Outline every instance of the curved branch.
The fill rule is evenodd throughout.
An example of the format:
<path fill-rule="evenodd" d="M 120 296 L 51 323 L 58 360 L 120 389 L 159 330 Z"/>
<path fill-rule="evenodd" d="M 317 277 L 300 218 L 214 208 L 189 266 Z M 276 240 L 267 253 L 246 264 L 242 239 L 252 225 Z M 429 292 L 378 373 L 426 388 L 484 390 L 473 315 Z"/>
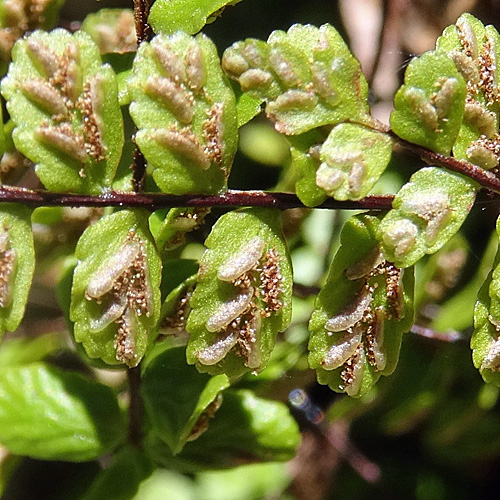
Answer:
<path fill-rule="evenodd" d="M 426 163 L 430 165 L 436 165 L 461 174 L 475 181 L 482 187 L 500 194 L 500 179 L 491 172 L 464 160 L 459 160 L 455 158 L 436 153 L 426 148 L 409 142 L 402 139 L 391 131 L 389 133 L 401 146 L 417 155 Z"/>

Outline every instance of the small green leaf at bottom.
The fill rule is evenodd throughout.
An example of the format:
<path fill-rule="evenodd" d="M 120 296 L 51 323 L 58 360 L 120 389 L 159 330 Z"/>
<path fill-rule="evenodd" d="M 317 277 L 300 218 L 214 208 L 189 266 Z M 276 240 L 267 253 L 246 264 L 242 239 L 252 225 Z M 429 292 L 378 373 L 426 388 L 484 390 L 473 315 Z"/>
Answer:
<path fill-rule="evenodd" d="M 155 431 L 162 441 L 168 444 L 173 454 L 179 453 L 187 441 L 195 439 L 208 428 L 210 419 L 214 416 L 220 403 L 219 393 L 229 386 L 229 379 L 223 374 L 212 377 L 206 374 L 199 373 L 193 366 L 187 366 L 185 348 L 181 347 L 164 350 L 157 354 L 153 351 L 149 356 L 155 356 L 153 360 L 149 362 L 143 374 L 141 389 L 146 411 Z"/>
<path fill-rule="evenodd" d="M 300 433 L 296 422 L 285 404 L 256 397 L 250 390 L 228 390 L 224 392 L 222 404 L 206 432 L 199 439 L 187 444 L 181 453 L 174 457 L 167 446 L 152 433 L 147 436 L 146 445 L 153 460 L 164 467 L 190 472 L 209 469 L 217 469 L 233 467 L 245 463 L 260 461 L 286 461 L 294 457 L 300 442 Z"/>

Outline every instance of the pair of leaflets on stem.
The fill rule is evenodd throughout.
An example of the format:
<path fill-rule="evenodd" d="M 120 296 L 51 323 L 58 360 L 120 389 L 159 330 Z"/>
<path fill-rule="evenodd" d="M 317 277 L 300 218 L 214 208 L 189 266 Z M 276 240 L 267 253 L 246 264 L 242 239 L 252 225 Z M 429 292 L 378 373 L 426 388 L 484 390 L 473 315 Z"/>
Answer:
<path fill-rule="evenodd" d="M 221 69 L 215 45 L 202 34 L 195 38 L 180 32 L 172 36 L 159 35 L 150 43 L 142 43 L 135 57 L 131 77 L 125 82 L 120 77 L 121 97 L 119 101 L 117 76 L 109 64 L 102 64 L 98 46 L 88 33 L 81 31 L 71 34 L 58 28 L 50 33 L 37 31 L 16 43 L 12 52 L 13 61 L 1 88 L 14 126 L 12 137 L 15 147 L 35 164 L 36 173 L 48 190 L 101 194 L 112 189 L 124 146 L 124 127 L 120 104 L 130 104 L 130 113 L 138 129 L 135 139 L 146 158 L 154 179 L 162 191 L 173 194 L 196 193 L 213 194 L 225 190 L 237 142 L 236 102 L 234 94 Z"/>
<path fill-rule="evenodd" d="M 250 370 L 259 371 L 264 368 L 272 352 L 277 332 L 285 329 L 290 321 L 292 276 L 288 252 L 282 235 L 280 214 L 278 210 L 252 209 L 231 212 L 219 218 L 206 242 L 207 249 L 201 261 L 194 292 L 193 268 L 184 261 L 173 261 L 181 284 L 174 289 L 169 282 L 160 288 L 161 264 L 156 243 L 172 248 L 172 230 L 187 231 L 186 220 L 193 221 L 191 210 L 174 209 L 166 217 L 170 222 L 170 228 L 159 226 L 154 216 L 148 221 L 144 212 L 125 210 L 104 217 L 85 231 L 75 251 L 78 260 L 73 279 L 70 317 L 74 324 L 75 341 L 82 343 L 87 355 L 109 364 L 136 366 L 147 353 L 143 366 L 142 389 L 145 408 L 153 428 L 146 438 L 155 460 L 187 468 L 200 466 L 196 449 L 204 449 L 209 441 L 222 466 L 228 466 L 227 447 L 245 455 L 249 453 L 263 460 L 283 460 L 292 457 L 299 440 L 298 430 L 285 405 L 256 398 L 248 392 L 228 390 L 231 380 Z M 245 437 L 239 445 L 232 443 L 219 434 L 236 413 L 243 418 L 237 432 Z M 171 342 L 171 334 L 181 334 L 186 328 L 191 334 L 187 349 L 188 362 L 198 368 L 186 365 L 186 349 Z M 210 428 L 211 435 L 198 445 L 189 444 Z M 179 307 L 185 304 L 186 292 L 189 293 L 188 309 L 179 314 Z M 158 327 L 167 338 L 155 344 Z M 148 227 L 151 220 L 156 241 Z M 213 430 L 212 420 L 217 411 L 217 420 Z M 263 411 L 268 416 L 264 419 L 259 415 Z M 218 446 L 227 451 L 223 455 Z"/>
<path fill-rule="evenodd" d="M 160 294 L 161 261 L 146 218 L 141 212 L 125 210 L 104 218 L 86 230 L 77 247 L 76 256 L 79 260 L 74 275 L 70 318 L 74 323 L 75 340 L 82 343 L 90 358 L 100 358 L 110 364 L 124 363 L 130 366 L 137 365 L 154 339 L 160 316 L 176 315 L 180 323 L 172 326 L 173 331 L 187 329 L 191 334 L 187 351 L 188 362 L 197 364 L 198 369 L 215 374 L 223 372 L 235 377 L 249 370 L 260 371 L 269 359 L 277 332 L 285 330 L 290 320 L 292 275 L 288 251 L 282 235 L 280 213 L 274 210 L 250 209 L 229 213 L 219 219 L 206 242 L 207 248 L 200 264 L 196 288 L 189 300 L 189 321 L 177 314 L 184 303 L 179 293 L 186 291 L 186 284 L 168 294 L 166 305 L 161 313 Z M 163 238 L 162 231 L 157 231 L 158 242 Z"/>
<path fill-rule="evenodd" d="M 410 64 L 405 77 L 405 84 L 398 92 L 395 99 L 396 109 L 392 116 L 391 125 L 399 136 L 443 154 L 449 154 L 451 148 L 456 158 L 470 162 L 497 175 L 500 158 L 499 123 L 500 88 L 498 84 L 498 62 L 500 55 L 500 36 L 493 26 L 485 26 L 471 15 L 465 14 L 460 17 L 455 25 L 447 28 L 437 42 L 436 51 L 425 54 Z M 480 371 L 485 381 L 500 384 L 498 373 L 500 369 L 499 318 L 499 273 L 497 256 L 494 266 L 479 293 L 474 314 L 474 330 L 471 340 L 474 364 Z M 441 183 L 446 185 L 453 176 L 455 185 L 450 187 L 450 195 L 456 197 L 456 202 L 448 205 L 453 213 L 446 209 L 446 201 L 434 200 L 428 214 L 433 210 L 432 223 L 428 223 L 425 231 L 430 250 L 435 252 L 438 241 L 447 233 L 451 236 L 465 218 L 473 202 L 473 195 L 477 187 L 469 180 L 448 172 L 440 172 Z M 384 233 L 383 240 L 397 255 L 399 246 L 403 245 L 406 238 L 419 233 L 405 219 L 398 217 L 405 204 L 397 201 L 405 186 L 396 197 L 394 208 L 383 221 L 389 228 L 393 220 L 398 224 Z M 439 88 L 424 98 L 425 84 L 422 80 L 423 72 L 435 73 L 433 78 Z M 438 73 L 451 60 L 459 74 L 444 80 Z M 452 96 L 450 108 L 443 107 L 445 93 Z M 443 227 L 432 244 L 434 229 L 439 230 L 438 226 Z M 425 196 L 419 200 L 423 208 L 427 203 Z M 436 188 L 429 183 L 426 188 L 429 193 Z M 463 99 L 462 80 L 465 84 L 465 99 Z M 414 253 L 418 243 L 418 235 L 415 246 L 408 254 Z M 420 134 L 415 138 L 415 130 Z"/>

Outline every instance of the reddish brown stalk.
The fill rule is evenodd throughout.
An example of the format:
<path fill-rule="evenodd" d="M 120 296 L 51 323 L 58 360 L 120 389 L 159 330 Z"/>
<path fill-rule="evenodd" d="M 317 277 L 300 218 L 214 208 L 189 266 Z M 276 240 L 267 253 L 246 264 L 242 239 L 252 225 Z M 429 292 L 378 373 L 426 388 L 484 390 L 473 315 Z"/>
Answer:
<path fill-rule="evenodd" d="M 466 161 L 447 156 L 431 151 L 424 147 L 411 143 L 400 138 L 392 132 L 390 133 L 402 147 L 412 152 L 417 155 L 426 163 L 430 165 L 436 165 L 461 174 L 477 182 L 482 187 L 500 194 L 500 179 L 491 172 Z"/>
<path fill-rule="evenodd" d="M 134 15 L 137 44 L 138 47 L 142 42 L 151 40 L 154 34 L 151 27 L 148 23 L 148 18 L 152 1 L 150 0 L 134 0 Z M 133 162 L 132 166 L 133 172 L 133 180 L 134 190 L 137 192 L 143 192 L 147 165 L 144 157 L 137 145 L 136 145 L 133 157 Z"/>
<path fill-rule="evenodd" d="M 294 208 L 306 208 L 294 194 L 257 191 L 237 191 L 231 190 L 218 195 L 173 195 L 154 193 L 127 193 L 111 191 L 100 196 L 59 193 L 4 186 L 0 186 L 0 202 L 16 202 L 32 207 L 46 206 L 93 207 L 130 207 L 143 208 L 153 211 L 161 208 L 182 207 L 243 207 L 248 206 L 276 208 L 282 210 Z M 391 208 L 393 195 L 367 196 L 357 201 L 344 201 L 328 200 L 314 208 L 331 209 L 362 210 L 387 210 Z"/>

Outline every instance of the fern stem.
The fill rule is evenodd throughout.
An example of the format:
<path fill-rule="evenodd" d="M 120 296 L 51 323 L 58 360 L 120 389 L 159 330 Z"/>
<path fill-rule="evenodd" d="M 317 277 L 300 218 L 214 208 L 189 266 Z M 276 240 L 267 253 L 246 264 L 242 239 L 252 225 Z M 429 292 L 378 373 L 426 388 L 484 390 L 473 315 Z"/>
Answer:
<path fill-rule="evenodd" d="M 138 47 L 142 42 L 151 40 L 154 34 L 151 27 L 147 21 L 150 10 L 151 0 L 134 0 L 134 15 L 137 44 Z M 133 180 L 134 190 L 137 192 L 143 192 L 146 173 L 146 160 L 136 144 L 134 151 L 132 168 L 133 170 Z"/>
<path fill-rule="evenodd" d="M 242 191 L 230 190 L 224 193 L 216 195 L 172 195 L 157 193 L 111 192 L 98 196 L 60 193 L 5 186 L 0 186 L 0 202 L 12 202 L 19 203 L 32 207 L 46 206 L 91 207 L 130 207 L 143 208 L 153 211 L 161 208 L 186 207 L 266 207 L 284 210 L 294 208 L 306 208 L 295 194 L 259 191 Z M 329 209 L 360 210 L 390 210 L 394 195 L 374 195 L 355 201 L 338 201 L 330 199 L 314 208 Z"/>
<path fill-rule="evenodd" d="M 500 179 L 493 173 L 464 160 L 459 160 L 453 157 L 449 157 L 432 151 L 426 148 L 406 141 L 393 134 L 395 133 L 389 132 L 398 142 L 402 147 L 417 155 L 426 163 L 430 165 L 436 165 L 461 174 L 475 181 L 482 187 L 500 194 Z"/>
<path fill-rule="evenodd" d="M 135 26 L 137 41 L 137 46 L 144 41 L 148 41 L 153 37 L 153 32 L 150 26 L 147 21 L 149 14 L 151 2 L 150 0 L 134 0 L 134 14 Z"/>
<path fill-rule="evenodd" d="M 460 333 L 454 330 L 449 330 L 445 332 L 438 332 L 430 328 L 415 324 L 411 327 L 410 332 L 416 335 L 430 339 L 439 341 L 452 343 L 455 342 L 468 342 L 468 339 Z"/>
<path fill-rule="evenodd" d="M 141 384 L 140 368 L 138 367 L 128 369 L 127 373 L 129 385 L 129 395 L 130 399 L 128 425 L 128 440 L 130 444 L 139 449 L 141 448 L 142 438 L 143 403 L 140 393 L 140 382 Z"/>

